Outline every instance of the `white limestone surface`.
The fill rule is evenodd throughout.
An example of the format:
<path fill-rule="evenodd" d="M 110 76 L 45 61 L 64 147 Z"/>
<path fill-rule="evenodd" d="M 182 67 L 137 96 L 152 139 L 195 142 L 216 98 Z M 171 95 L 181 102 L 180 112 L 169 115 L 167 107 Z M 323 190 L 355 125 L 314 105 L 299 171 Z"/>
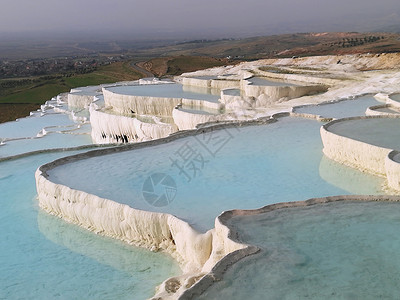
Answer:
<path fill-rule="evenodd" d="M 158 122 L 159 123 L 149 123 L 143 122 L 134 117 L 130 117 L 119 115 L 111 114 L 101 110 L 95 109 L 92 105 L 90 108 L 90 121 L 92 129 L 91 134 L 93 142 L 98 144 L 113 143 L 122 143 L 144 141 L 162 138 L 167 136 L 177 131 L 178 129 L 174 124 L 170 124 Z"/>
<path fill-rule="evenodd" d="M 328 86 L 335 85 L 341 82 L 341 80 L 329 78 L 319 77 L 309 75 L 289 74 L 275 73 L 261 70 L 260 68 L 257 68 L 256 71 L 258 75 L 261 75 L 266 77 L 271 78 L 279 79 L 285 81 L 303 83 L 326 85 Z"/>
<path fill-rule="evenodd" d="M 192 113 L 175 108 L 173 111 L 172 115 L 173 115 L 174 122 L 177 126 L 179 130 L 187 130 L 194 129 L 199 124 L 218 121 L 218 120 L 222 118 L 218 115 L 204 114 L 198 114 Z"/>
<path fill-rule="evenodd" d="M 190 86 L 195 86 L 207 88 L 223 89 L 230 88 L 239 88 L 240 86 L 240 80 L 236 80 L 218 79 L 207 79 L 203 78 L 187 77 L 182 77 L 181 81 L 183 85 Z"/>
<path fill-rule="evenodd" d="M 147 248 L 153 251 L 164 251 L 172 255 L 181 265 L 185 275 L 173 280 L 175 288 L 171 288 L 168 279 L 158 294 L 164 299 L 174 299 L 187 289 L 187 280 L 192 280 L 191 285 L 212 269 L 217 262 L 228 254 L 239 249 L 243 249 L 247 246 L 234 241 L 228 237 L 229 231 L 225 226 L 216 222 L 216 228 L 203 233 L 197 232 L 187 223 L 169 214 L 143 211 L 135 209 L 127 205 L 122 204 L 77 190 L 72 189 L 66 186 L 52 182 L 48 177 L 46 171 L 66 162 L 76 159 L 83 159 L 91 154 L 82 154 L 74 157 L 64 158 L 40 167 L 35 174 L 39 206 L 48 213 L 59 217 L 68 222 L 73 223 L 99 234 L 112 237 L 135 245 Z"/>
<path fill-rule="evenodd" d="M 392 149 L 386 148 L 381 146 L 373 145 L 370 143 L 343 136 L 329 129 L 331 125 L 357 119 L 382 118 L 378 116 L 373 117 L 360 117 L 340 119 L 332 121 L 322 126 L 320 132 L 324 148 L 323 149 L 324 154 L 329 158 L 349 166 L 387 178 L 387 186 L 395 190 L 400 191 L 400 166 L 399 159 L 394 159 L 398 153 Z"/>
<path fill-rule="evenodd" d="M 367 107 L 366 114 L 368 116 L 395 116 L 400 114 L 400 112 L 399 108 L 390 104 L 384 104 L 386 105 L 382 105 L 372 106 L 368 108 Z"/>
<path fill-rule="evenodd" d="M 182 77 L 182 79 L 181 83 L 185 86 L 196 86 L 206 88 L 210 88 L 211 86 L 211 79 L 206 79 L 187 77 Z"/>
<path fill-rule="evenodd" d="M 250 84 L 247 80 L 243 80 L 244 84 L 242 86 L 244 93 L 247 97 L 252 97 L 257 98 L 256 107 L 264 107 L 271 103 L 283 98 L 287 100 L 294 98 L 298 98 L 307 95 L 315 94 L 326 90 L 325 86 L 318 85 L 308 86 L 265 86 Z"/>
<path fill-rule="evenodd" d="M 119 94 L 103 88 L 103 93 L 106 107 L 112 107 L 115 112 L 122 114 L 129 114 L 133 113 L 145 115 L 168 116 L 172 116 L 172 111 L 178 104 L 182 104 L 182 98 L 168 98 L 158 97 L 140 96 Z"/>
<path fill-rule="evenodd" d="M 104 199 L 51 182 L 46 174 L 46 169 L 56 165 L 52 164 L 37 170 L 36 177 L 40 206 L 46 211 L 98 233 L 110 236 L 155 250 L 161 250 L 169 252 L 181 263 L 186 274 L 183 278 L 168 279 L 163 285 L 160 295 L 166 298 L 176 298 L 182 290 L 193 285 L 204 273 L 211 270 L 221 258 L 229 256 L 247 247 L 232 239 L 230 230 L 217 220 L 214 229 L 202 235 L 195 231 L 186 223 L 170 215 L 139 211 L 128 206 Z M 195 76 L 204 75 L 223 75 L 234 74 L 241 79 L 257 74 L 257 69 L 264 65 L 285 66 L 329 70 L 333 77 L 322 78 L 309 76 L 270 75 L 276 78 L 331 85 L 326 93 L 314 96 L 305 96 L 285 101 L 272 101 L 264 96 L 255 98 L 263 108 L 254 112 L 254 117 L 269 115 L 275 112 L 290 111 L 293 106 L 326 102 L 369 93 L 392 94 L 400 91 L 400 72 L 391 69 L 399 66 L 400 54 L 383 54 L 381 55 L 358 55 L 315 57 L 292 59 L 277 59 L 243 63 L 238 65 L 220 67 L 185 75 Z M 343 163 L 387 177 L 390 185 L 396 188 L 399 181 L 391 183 L 390 177 L 399 176 L 397 155 L 390 157 L 391 149 L 378 147 L 336 135 L 322 127 L 321 134 L 324 144 L 324 154 Z M 113 107 L 114 112 L 122 114 L 136 113 L 150 115 L 171 116 L 177 104 L 182 104 L 182 99 L 139 97 L 128 95 L 117 95 L 103 88 L 106 105 Z M 131 135 L 138 135 L 137 125 L 123 119 L 109 120 L 112 125 L 100 125 L 100 119 L 109 117 L 97 115 L 98 134 L 105 130 L 111 134 L 127 132 Z M 238 105 L 238 99 L 220 97 L 223 103 L 241 109 L 243 105 L 252 104 L 244 102 Z M 194 122 L 182 115 L 177 117 L 184 126 L 193 126 Z M 222 104 L 204 101 L 208 105 L 220 105 Z M 211 88 L 212 80 L 205 85 Z M 197 100 L 190 100 L 192 105 Z"/>
<path fill-rule="evenodd" d="M 387 175 L 388 185 L 389 187 L 395 190 L 400 191 L 400 155 L 398 151 L 393 151 L 389 153 L 390 154 L 386 157 L 385 161 L 386 177 Z"/>
<path fill-rule="evenodd" d="M 386 173 L 385 168 L 385 157 L 393 150 L 380 147 L 337 134 L 329 130 L 329 127 L 339 122 L 344 122 L 347 120 L 352 120 L 357 118 L 346 118 L 344 119 L 334 120 L 322 126 L 320 131 L 323 144 L 323 151 L 326 156 L 341 163 L 355 167 L 361 170 L 365 170 L 384 177 Z"/>
<path fill-rule="evenodd" d="M 386 103 L 398 109 L 400 109 L 400 101 L 393 98 L 398 97 L 399 94 L 391 94 L 393 95 L 388 95 L 387 98 Z"/>
<path fill-rule="evenodd" d="M 213 102 L 204 100 L 190 99 L 183 98 L 181 104 L 183 105 L 192 107 L 194 109 L 199 109 L 208 108 L 216 110 L 219 110 L 223 108 L 223 105 L 219 102 Z"/>
<path fill-rule="evenodd" d="M 95 96 L 93 95 L 87 95 L 79 93 L 69 93 L 68 96 L 68 105 L 69 107 L 78 108 L 86 108 L 95 100 Z"/>

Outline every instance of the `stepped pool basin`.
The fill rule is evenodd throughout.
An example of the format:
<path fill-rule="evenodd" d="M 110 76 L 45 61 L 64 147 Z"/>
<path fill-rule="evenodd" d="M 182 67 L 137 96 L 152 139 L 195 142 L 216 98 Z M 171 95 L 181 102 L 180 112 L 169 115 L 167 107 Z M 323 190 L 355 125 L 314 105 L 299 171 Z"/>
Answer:
<path fill-rule="evenodd" d="M 99 236 L 40 211 L 37 204 L 34 174 L 36 168 L 40 165 L 63 156 L 71 155 L 77 152 L 65 152 L 56 154 L 48 153 L 30 156 L 0 163 L 0 184 L 2 209 L 0 213 L 0 226 L 2 230 L 0 241 L 1 250 L 0 255 L 0 299 L 108 299 L 112 298 L 125 299 L 144 299 L 152 296 L 156 286 L 169 277 L 181 274 L 178 265 L 172 258 L 165 254 L 151 252 L 147 250 L 127 245 L 115 240 Z"/>
<path fill-rule="evenodd" d="M 55 99 L 46 102 L 39 111 L 32 112 L 30 116 L 11 122 L 0 124 L 0 158 L 3 158 L 46 149 L 55 149 L 76 147 L 84 145 L 91 145 L 92 141 L 90 136 L 91 128 L 90 124 L 87 122 L 88 116 L 87 110 L 80 110 L 78 111 L 68 110 L 68 105 L 63 102 L 59 102 Z"/>
<path fill-rule="evenodd" d="M 222 279 L 207 290 L 197 299 L 214 299 L 218 298 L 243 299 L 250 296 L 254 299 L 373 299 L 381 298 L 394 299 L 398 297 L 397 279 L 400 275 L 400 239 L 397 233 L 400 228 L 400 220 L 399 203 L 387 202 L 368 202 L 341 201 L 337 202 L 278 209 L 262 213 L 236 216 L 228 221 L 230 227 L 235 228 L 239 239 L 246 243 L 258 246 L 261 250 L 259 254 L 248 257 L 238 262 L 225 273 Z"/>
<path fill-rule="evenodd" d="M 321 123 L 312 120 L 293 118 L 283 118 L 274 123 L 265 125 L 229 128 L 209 133 L 181 139 L 166 144 L 105 155 L 96 156 L 86 159 L 61 165 L 47 172 L 51 181 L 122 203 L 138 209 L 170 213 L 188 222 L 198 230 L 203 231 L 213 227 L 215 217 L 225 210 L 245 208 L 257 208 L 271 203 L 292 201 L 316 197 L 350 193 L 327 182 L 319 176 L 319 168 L 322 157 L 322 145 L 319 134 Z M 176 197 L 169 205 L 162 207 L 155 207 L 148 203 L 143 195 L 143 187 L 146 179 L 154 173 L 163 173 L 172 177 L 177 187 Z M 341 180 L 354 183 L 352 191 L 361 194 L 372 194 L 381 193 L 382 179 L 364 173 L 360 182 L 359 172 L 335 163 L 332 168 L 345 169 L 349 172 L 337 172 L 349 175 Z M 184 161 L 191 155 L 190 161 Z"/>
<path fill-rule="evenodd" d="M 180 84 L 174 83 L 164 83 L 166 84 L 148 85 L 136 85 L 126 86 L 108 87 L 107 90 L 117 94 L 146 97 L 178 98 L 192 99 L 197 100 L 203 100 L 211 102 L 218 102 L 219 97 L 219 93 L 213 93 L 210 89 L 193 87 L 184 86 Z"/>
<path fill-rule="evenodd" d="M 260 77 L 253 77 L 246 80 L 253 84 L 251 85 L 264 86 L 277 86 L 275 87 L 284 86 L 297 86 L 299 85 L 287 82 L 282 81 L 274 80 L 269 79 Z"/>
<path fill-rule="evenodd" d="M 392 149 L 400 150 L 400 135 L 398 129 L 400 125 L 400 118 L 367 118 L 365 119 L 353 119 L 335 123 L 329 126 L 329 131 L 341 136 L 347 137 L 356 140 L 381 147 Z"/>
<path fill-rule="evenodd" d="M 390 95 L 390 99 L 394 100 L 398 102 L 400 102 L 400 94 L 398 93 Z"/>
<path fill-rule="evenodd" d="M 39 132 L 44 128 L 50 126 L 58 126 L 62 127 L 69 126 L 76 126 L 76 124 L 72 121 L 68 115 L 55 113 L 46 115 L 40 116 L 41 112 L 33 112 L 34 115 L 29 117 L 19 119 L 17 122 L 9 122 L 1 124 L 0 129 L 0 138 L 5 139 L 12 139 L 25 138 L 36 137 Z"/>
<path fill-rule="evenodd" d="M 75 225 L 69 224 L 40 210 L 37 203 L 34 174 L 38 166 L 61 157 L 83 152 L 88 150 L 70 151 L 60 151 L 52 154 L 52 149 L 85 147 L 89 149 L 94 148 L 90 136 L 90 124 L 79 121 L 79 117 L 87 114 L 84 110 L 77 112 L 68 109 L 67 104 L 51 100 L 40 111 L 32 112 L 31 116 L 16 121 L 0 124 L 0 141 L 4 141 L 0 148 L 0 183 L 2 209 L 0 213 L 0 226 L 2 230 L 0 241 L 0 262 L 2 267 L 0 271 L 0 299 L 108 299 L 112 298 L 125 299 L 145 299 L 154 295 L 156 286 L 162 283 L 166 278 L 181 274 L 180 267 L 168 254 L 154 253 L 144 249 L 131 246 L 118 241 L 93 234 Z M 8 157 L 20 154 L 28 155 L 8 161 Z M 29 155 L 33 151 L 43 152 L 43 154 Z"/>
<path fill-rule="evenodd" d="M 372 95 L 366 95 L 350 100 L 343 100 L 343 101 L 324 104 L 318 105 L 309 105 L 301 107 L 294 108 L 294 113 L 303 113 L 308 114 L 319 115 L 326 118 L 343 118 L 355 116 L 364 116 L 368 107 L 375 106 L 383 103 L 378 102 Z"/>
<path fill-rule="evenodd" d="M 395 91 L 394 84 L 400 77 L 392 72 L 372 80 L 373 71 L 358 76 L 356 70 L 352 74 L 357 81 L 326 80 L 327 85 L 293 86 L 270 86 L 253 67 L 242 64 L 223 71 L 232 75 L 223 80 L 199 79 L 176 79 L 199 87 L 168 83 L 156 85 L 143 81 L 77 89 L 75 112 L 70 110 L 61 96 L 46 104 L 31 117 L 43 117 L 30 125 L 28 119 L 18 130 L 11 127 L 2 129 L 6 138 L 0 137 L 0 178 L 3 206 L 0 223 L 2 229 L 0 259 L 0 298 L 121 299 L 178 298 L 181 293 L 203 291 L 200 299 L 230 298 L 234 299 L 253 298 L 289 299 L 306 298 L 398 298 L 396 280 L 400 276 L 399 239 L 395 237 L 399 226 L 398 203 L 377 200 L 400 200 L 386 194 L 389 180 L 344 166 L 324 156 L 321 138 L 324 123 L 287 113 L 271 117 L 266 115 L 276 101 L 285 112 L 291 110 L 289 98 L 298 104 L 317 103 L 341 96 L 350 98 L 362 92 L 379 93 L 382 101 Z M 97 135 L 111 143 L 110 133 L 120 139 L 126 128 L 133 131 L 130 117 L 138 116 L 143 122 L 134 119 L 135 132 L 125 141 L 152 140 L 160 131 L 161 122 L 179 120 L 181 132 L 157 136 L 158 140 L 115 147 L 90 144 L 89 112 L 94 123 L 99 120 Z M 315 107 L 311 113 L 329 118 L 364 116 L 367 107 L 378 104 L 370 95 L 355 100 Z M 224 108 L 249 111 L 261 119 L 245 122 L 224 121 L 214 112 Z M 198 117 L 201 113 L 214 120 L 193 130 L 187 115 Z M 256 75 L 251 84 L 246 85 L 240 80 L 250 69 Z M 334 59 L 334 75 L 341 75 L 347 70 Z M 148 249 L 144 250 L 104 236 L 104 234 Z M 329 91 L 320 98 L 298 98 L 325 91 Z M 392 165 L 400 160 L 398 152 L 394 151 L 390 155 Z M 371 135 L 382 134 L 374 125 L 368 127 Z M 46 213 L 54 214 L 81 226 L 72 225 Z M 357 135 L 362 136 L 361 123 L 353 126 Z M 148 135 L 139 136 L 138 129 L 148 130 Z M 399 127 L 383 122 L 386 130 Z M 304 202 L 295 202 L 316 197 L 328 197 Z M 201 290 L 205 279 L 211 288 Z M 32 149 L 45 152 L 33 156 Z M 85 231 L 82 227 L 94 231 L 98 235 Z M 266 205 L 274 209 L 258 209 Z M 249 213 L 240 209 L 256 209 Z M 230 88 L 225 95 L 220 90 Z M 331 196 L 353 194 L 360 196 Z"/>
<path fill-rule="evenodd" d="M 194 107 L 187 105 L 182 105 L 179 109 L 179 110 L 190 113 L 194 114 L 213 115 L 217 115 L 221 114 L 221 110 L 214 109 L 205 107 L 201 109 L 197 109 Z"/>

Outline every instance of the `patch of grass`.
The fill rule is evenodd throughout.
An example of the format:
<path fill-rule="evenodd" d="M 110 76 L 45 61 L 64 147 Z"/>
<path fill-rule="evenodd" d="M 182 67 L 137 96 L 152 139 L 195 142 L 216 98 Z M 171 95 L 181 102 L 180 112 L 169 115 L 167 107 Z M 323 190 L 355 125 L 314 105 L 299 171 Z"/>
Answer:
<path fill-rule="evenodd" d="M 86 74 L 78 75 L 71 77 L 65 79 L 66 84 L 72 88 L 77 87 L 102 84 L 109 83 L 113 83 L 119 81 L 131 81 L 139 79 L 143 77 L 143 75 L 135 71 L 131 66 L 131 61 L 125 62 L 119 62 L 104 66 L 99 67 L 96 71 Z"/>
<path fill-rule="evenodd" d="M 42 103 L 63 92 L 67 92 L 71 89 L 67 86 L 57 82 L 51 83 L 44 82 L 44 83 L 32 88 L 29 88 L 19 92 L 4 96 L 0 98 L 0 103 L 33 103 L 38 104 Z"/>
<path fill-rule="evenodd" d="M 23 83 L 17 86 L 2 89 L 0 97 L 0 103 L 35 103 L 40 104 L 61 93 L 66 92 L 73 88 L 91 85 L 97 85 L 107 83 L 111 83 L 119 81 L 136 80 L 144 76 L 136 71 L 131 67 L 129 60 L 125 62 L 119 62 L 104 66 L 102 66 L 93 72 L 85 74 L 79 74 L 71 76 L 61 76 L 43 77 L 35 78 L 33 82 Z"/>
<path fill-rule="evenodd" d="M 31 111 L 34 111 L 41 107 L 37 104 L 0 104 L 0 123 L 8 122 L 9 121 L 13 121 L 18 118 L 22 118 L 23 117 L 28 116 Z"/>

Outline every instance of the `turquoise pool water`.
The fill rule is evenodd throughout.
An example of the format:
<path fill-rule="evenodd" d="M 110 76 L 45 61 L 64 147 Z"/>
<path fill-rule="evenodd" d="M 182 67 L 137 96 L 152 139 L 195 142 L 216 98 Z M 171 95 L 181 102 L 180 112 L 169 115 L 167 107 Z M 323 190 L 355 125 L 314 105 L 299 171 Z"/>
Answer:
<path fill-rule="evenodd" d="M 93 143 L 89 134 L 75 135 L 69 134 L 55 133 L 51 133 L 41 138 L 27 139 L 16 140 L 14 141 L 6 141 L 4 145 L 0 146 L 0 158 L 2 158 L 40 150 L 45 149 L 51 149 L 66 148 L 75 147 L 83 145 L 89 145 Z"/>
<path fill-rule="evenodd" d="M 211 115 L 217 115 L 221 114 L 221 112 L 220 110 L 204 107 L 200 109 L 194 108 L 192 106 L 186 105 L 182 105 L 179 109 L 179 110 L 187 112 L 194 114 Z"/>
<path fill-rule="evenodd" d="M 19 119 L 16 123 L 15 121 L 1 124 L 0 129 L 0 139 L 10 139 L 23 138 L 34 137 L 44 128 L 50 125 L 53 126 L 64 126 L 73 125 L 74 123 L 68 115 L 62 114 L 51 114 L 40 116 L 40 112 L 35 112 L 35 116 L 28 117 Z"/>
<path fill-rule="evenodd" d="M 145 299 L 154 295 L 156 286 L 167 278 L 181 273 L 179 267 L 173 259 L 167 255 L 130 246 L 108 238 L 101 237 L 42 212 L 37 205 L 34 173 L 40 165 L 61 157 L 74 154 L 79 152 L 68 152 L 48 153 L 33 155 L 18 159 L 0 162 L 0 199 L 2 208 L 0 212 L 0 299 Z M 49 101 L 44 111 L 34 112 L 31 117 L 23 118 L 18 121 L 0 124 L 0 141 L 6 141 L 0 148 L 0 158 L 12 156 L 37 150 L 82 146 L 91 144 L 90 134 L 90 124 L 76 124 L 71 116 L 63 113 L 55 113 L 51 105 L 63 109 L 67 109 L 67 104 L 58 104 L 54 101 Z M 35 138 L 44 128 L 47 134 L 40 138 Z M 87 112 L 83 111 L 75 114 L 85 116 Z"/>
<path fill-rule="evenodd" d="M 89 114 L 88 110 L 70 111 L 66 113 L 57 112 L 56 109 L 63 111 L 68 111 L 68 105 L 65 103 L 57 103 L 56 98 L 48 101 L 42 106 L 43 110 L 32 112 L 30 116 L 11 122 L 0 124 L 0 158 L 2 158 L 45 149 L 67 148 L 93 144 L 90 136 L 91 128 L 89 123 L 83 121 L 84 119 L 89 120 Z"/>
<path fill-rule="evenodd" d="M 242 90 L 238 89 L 227 89 L 223 91 L 225 93 L 223 94 L 234 96 L 241 96 L 243 94 Z"/>
<path fill-rule="evenodd" d="M 199 100 L 204 100 L 212 102 L 218 102 L 219 94 L 213 94 L 211 90 L 188 87 L 183 88 L 182 84 L 159 84 L 155 85 L 143 85 L 121 86 L 106 88 L 115 93 L 119 94 L 140 96 L 155 97 L 178 98 L 194 99 Z"/>
<path fill-rule="evenodd" d="M 390 95 L 390 98 L 396 101 L 400 101 L 400 94 L 394 94 Z"/>
<path fill-rule="evenodd" d="M 200 299 L 278 299 L 399 299 L 398 280 L 400 273 L 400 239 L 398 233 L 400 229 L 400 216 L 399 203 L 383 202 L 338 202 L 311 206 L 277 210 L 251 217 L 245 216 L 232 218 L 229 223 L 234 225 L 239 234 L 239 238 L 245 242 L 259 246 L 262 250 L 259 254 L 246 258 L 229 269 L 223 278 L 205 292 Z"/>
<path fill-rule="evenodd" d="M 144 299 L 152 296 L 157 285 L 170 276 L 180 274 L 179 268 L 169 256 L 126 245 L 117 241 L 96 235 L 40 211 L 37 204 L 34 172 L 39 165 L 72 153 L 49 154 L 48 153 L 0 163 L 0 183 L 1 197 L 0 226 L 2 233 L 0 237 L 0 299 Z"/>
<path fill-rule="evenodd" d="M 334 103 L 318 105 L 311 105 L 293 109 L 295 113 L 304 113 L 318 115 L 329 118 L 344 118 L 354 116 L 364 116 L 367 108 L 371 106 L 380 105 L 383 103 L 377 101 L 372 95 L 366 95 L 350 100 L 346 100 Z"/>
<path fill-rule="evenodd" d="M 322 123 L 312 120 L 293 118 L 284 118 L 273 124 L 234 128 L 182 139 L 162 145 L 91 158 L 57 167 L 48 172 L 52 181 L 123 203 L 139 209 L 171 213 L 187 221 L 196 228 L 202 231 L 213 227 L 215 217 L 225 210 L 240 208 L 257 208 L 271 203 L 302 200 L 314 197 L 352 193 L 363 194 L 371 194 L 382 193 L 381 189 L 382 179 L 352 169 L 338 164 L 332 164 L 332 174 L 339 174 L 353 189 L 347 190 L 338 184 L 326 181 L 320 174 L 320 165 L 323 155 L 319 131 Z M 144 183 L 148 177 L 156 172 L 171 175 L 177 186 L 177 195 L 168 206 L 154 207 L 147 202 L 142 193 Z"/>
<path fill-rule="evenodd" d="M 246 79 L 254 85 L 263 86 L 298 86 L 298 85 L 291 83 L 282 81 L 274 80 L 269 79 L 260 77 L 253 77 L 249 79 Z"/>
<path fill-rule="evenodd" d="M 59 167 L 50 172 L 52 180 L 145 210 L 170 212 L 203 231 L 213 227 L 215 217 L 225 210 L 237 208 L 257 208 L 275 202 L 302 200 L 314 197 L 343 194 L 381 194 L 382 179 L 340 165 L 323 157 L 319 131 L 321 124 L 315 121 L 295 118 L 283 118 L 274 124 L 224 129 L 158 146 L 93 158 Z M 34 173 L 38 166 L 74 152 L 33 155 L 16 160 L 0 162 L 0 184 L 2 208 L 0 219 L 2 234 L 0 238 L 0 299 L 144 299 L 154 295 L 154 288 L 168 277 L 180 274 L 179 267 L 169 256 L 126 245 L 112 239 L 101 237 L 42 212 L 37 206 Z M 264 253 L 235 266 L 231 271 L 239 273 L 225 279 L 214 289 L 210 290 L 209 299 L 230 295 L 239 298 L 242 292 L 236 291 L 235 277 L 248 286 L 247 294 L 264 298 L 266 289 L 272 299 L 295 298 L 308 288 L 310 292 L 313 286 L 305 284 L 305 289 L 301 290 L 302 273 L 297 273 L 293 280 L 287 274 L 292 272 L 293 265 L 304 265 L 309 261 L 285 245 L 286 249 L 265 258 Z M 8 141 L 0 147 L 0 157 L 44 149 L 79 146 L 90 143 L 89 135 L 73 135 L 53 132 L 39 139 L 28 139 Z M 55 127 L 62 130 L 75 123 L 63 114 L 43 116 L 0 125 L 0 138 L 34 137 L 39 129 Z M 150 205 L 143 196 L 143 185 L 153 173 L 163 173 L 171 176 L 177 186 L 177 194 L 170 205 L 158 208 Z M 283 286 L 282 282 L 294 282 L 293 289 L 300 287 L 300 292 L 287 295 L 278 287 L 275 294 L 269 292 L 270 285 L 246 279 L 246 275 L 266 274 L 272 260 L 271 274 L 264 278 L 274 284 Z M 256 224 L 260 219 L 238 220 L 243 239 L 250 241 L 253 237 L 247 234 L 247 229 L 265 241 L 270 230 Z M 310 212 L 310 220 L 320 231 L 313 234 L 323 236 L 325 229 L 330 239 L 338 238 L 329 231 L 329 225 L 319 226 L 325 211 Z M 292 222 L 292 214 L 287 213 L 287 230 L 297 229 L 301 238 L 311 238 L 301 228 L 308 217 L 302 217 L 300 211 L 300 217 Z M 345 215 L 348 220 L 371 216 L 369 207 L 365 209 L 345 208 L 334 215 Z M 388 255 L 394 255 L 398 247 L 396 240 L 392 250 L 386 243 L 393 237 L 388 234 L 394 231 L 389 225 L 382 228 L 382 248 L 389 248 Z M 393 281 L 389 278 L 398 278 L 396 255 L 392 273 L 378 276 L 379 282 L 390 291 Z M 341 290 L 335 282 L 331 289 L 323 281 L 328 276 L 320 275 L 315 282 L 326 287 L 318 294 L 306 292 L 308 296 L 325 296 L 327 292 Z M 279 244 L 291 239 L 293 235 L 283 241 L 277 238 L 283 233 L 271 226 L 271 242 Z M 363 243 L 360 232 L 354 231 L 350 238 Z M 343 289 L 342 298 L 354 298 L 355 293 Z M 340 255 L 327 263 L 333 265 L 342 260 Z M 84 127 L 74 133 L 88 133 L 91 128 Z M 349 216 L 347 210 L 360 212 L 359 216 Z M 362 251 L 363 257 L 369 257 L 370 252 Z M 311 245 L 303 251 L 314 251 Z M 263 244 L 255 239 L 255 243 L 262 248 Z M 249 270 L 241 269 L 248 262 Z M 377 213 L 375 224 L 381 222 Z M 381 292 L 384 297 L 393 295 Z M 388 222 L 397 219 L 390 217 Z"/>

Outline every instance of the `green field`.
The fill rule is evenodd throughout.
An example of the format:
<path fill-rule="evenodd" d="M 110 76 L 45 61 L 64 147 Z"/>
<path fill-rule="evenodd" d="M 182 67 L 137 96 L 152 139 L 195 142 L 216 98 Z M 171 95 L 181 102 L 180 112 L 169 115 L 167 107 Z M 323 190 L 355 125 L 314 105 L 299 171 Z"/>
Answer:
<path fill-rule="evenodd" d="M 37 109 L 44 102 L 61 93 L 68 92 L 73 88 L 92 85 L 96 85 L 121 81 L 131 81 L 146 77 L 146 74 L 139 73 L 136 69 L 132 67 L 132 61 L 122 61 L 99 67 L 95 71 L 85 74 L 71 74 L 55 75 L 27 78 L 6 79 L 0 80 L 0 123 L 10 121 L 28 115 L 30 111 Z M 166 74 L 177 75 L 183 72 L 191 71 L 226 64 L 225 60 L 201 57 L 183 57 L 165 58 L 160 59 L 163 71 L 158 75 L 162 76 Z"/>
<path fill-rule="evenodd" d="M 29 103 L 40 104 L 63 92 L 68 92 L 72 88 L 91 85 L 95 85 L 120 81 L 131 80 L 136 80 L 144 76 L 140 73 L 139 73 L 133 69 L 130 65 L 131 62 L 127 61 L 128 62 L 119 62 L 104 66 L 102 66 L 93 72 L 85 74 L 71 75 L 44 76 L 30 79 L 8 79 L 0 80 L 0 84 L 4 83 L 0 91 L 0 104 L 9 103 Z M 7 82 L 14 82 L 16 85 L 7 84 Z"/>

